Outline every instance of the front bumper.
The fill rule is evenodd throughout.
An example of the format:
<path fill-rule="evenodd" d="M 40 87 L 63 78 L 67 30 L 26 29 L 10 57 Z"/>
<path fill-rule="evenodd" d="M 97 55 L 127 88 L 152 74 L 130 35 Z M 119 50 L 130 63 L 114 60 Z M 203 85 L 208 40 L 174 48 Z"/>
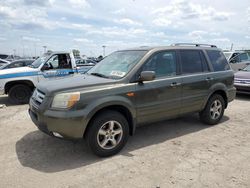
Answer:
<path fill-rule="evenodd" d="M 237 88 L 233 87 L 232 88 L 228 90 L 228 97 L 227 95 L 228 99 L 228 102 L 231 102 L 235 99 L 236 95 L 236 89 Z"/>
<path fill-rule="evenodd" d="M 55 136 L 55 133 L 60 135 L 65 138 L 75 139 L 79 139 L 83 138 L 84 132 L 86 128 L 87 125 L 85 120 L 84 120 L 83 116 L 76 116 L 75 112 L 68 112 L 70 111 L 64 112 L 53 111 L 49 110 L 45 111 L 41 111 L 38 106 L 34 103 L 32 99 L 31 98 L 30 103 L 29 113 L 33 122 L 38 128 L 38 129 L 47 134 L 51 136 Z"/>
<path fill-rule="evenodd" d="M 237 91 L 237 93 L 248 94 L 250 94 L 250 84 L 235 84 L 234 86 L 236 87 Z"/>

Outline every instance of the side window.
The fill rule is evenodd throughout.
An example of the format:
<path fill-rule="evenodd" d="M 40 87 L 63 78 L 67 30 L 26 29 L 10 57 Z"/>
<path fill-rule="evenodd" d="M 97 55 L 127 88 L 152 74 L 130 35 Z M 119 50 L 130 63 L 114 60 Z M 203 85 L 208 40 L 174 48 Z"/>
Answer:
<path fill-rule="evenodd" d="M 199 50 L 181 50 L 180 53 L 181 60 L 182 74 L 186 74 L 199 73 L 203 72 L 203 69 L 208 69 L 208 67 L 202 67 L 205 66 L 205 65 L 202 60 L 201 55 Z"/>
<path fill-rule="evenodd" d="M 13 63 L 9 65 L 9 68 L 13 68 L 22 67 L 23 66 L 23 62 L 15 62 L 17 63 Z"/>
<path fill-rule="evenodd" d="M 200 52 L 201 60 L 202 60 L 202 64 L 203 72 L 209 72 L 210 71 L 208 65 L 208 63 L 205 57 L 203 52 Z"/>
<path fill-rule="evenodd" d="M 176 75 L 176 53 L 172 51 L 168 51 L 164 52 L 161 52 L 154 55 L 150 57 L 148 61 L 143 65 L 142 70 L 143 71 L 155 71 L 156 77 L 157 78 L 167 76 L 171 76 Z"/>
<path fill-rule="evenodd" d="M 58 55 L 56 55 L 52 56 L 48 61 L 47 64 L 49 65 L 49 69 L 58 69 L 59 65 L 58 59 Z"/>
<path fill-rule="evenodd" d="M 47 63 L 49 67 L 49 69 L 69 69 L 71 68 L 71 64 L 70 57 L 69 57 L 65 54 L 57 54 L 59 55 L 55 55 L 50 58 Z"/>
<path fill-rule="evenodd" d="M 239 55 L 239 60 L 240 62 L 247 61 L 248 60 L 248 56 L 247 53 L 243 53 Z"/>
<path fill-rule="evenodd" d="M 207 50 L 207 53 L 211 63 L 214 69 L 214 71 L 220 71 L 229 70 L 230 68 L 229 64 L 228 64 L 226 59 L 222 52 L 221 51 L 211 50 Z"/>

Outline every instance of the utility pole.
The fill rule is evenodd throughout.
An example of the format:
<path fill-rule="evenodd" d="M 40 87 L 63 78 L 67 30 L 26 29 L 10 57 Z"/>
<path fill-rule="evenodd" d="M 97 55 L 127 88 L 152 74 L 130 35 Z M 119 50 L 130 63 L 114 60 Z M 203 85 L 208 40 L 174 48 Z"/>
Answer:
<path fill-rule="evenodd" d="M 106 46 L 105 45 L 101 46 L 103 47 L 103 57 L 105 57 L 105 50 Z"/>
<path fill-rule="evenodd" d="M 16 53 L 16 49 L 13 49 L 13 59 L 15 60 Z"/>
<path fill-rule="evenodd" d="M 234 44 L 232 42 L 231 46 L 230 51 L 233 51 L 233 46 Z"/>
<path fill-rule="evenodd" d="M 47 46 L 43 46 L 44 50 L 44 53 L 48 52 L 47 51 Z"/>

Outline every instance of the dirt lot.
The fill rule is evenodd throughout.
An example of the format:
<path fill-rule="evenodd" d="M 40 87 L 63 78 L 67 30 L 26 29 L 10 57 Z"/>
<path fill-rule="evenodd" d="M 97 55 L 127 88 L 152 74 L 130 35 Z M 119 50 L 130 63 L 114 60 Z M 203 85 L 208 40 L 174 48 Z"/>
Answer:
<path fill-rule="evenodd" d="M 73 142 L 52 138 L 44 134 L 37 130 L 30 120 L 27 111 L 29 105 L 13 106 L 8 103 L 7 97 L 4 96 L 0 98 L 0 104 L 6 104 L 7 107 L 0 109 L 0 187 L 111 187 L 147 187 L 152 188 L 159 187 L 163 188 L 170 187 L 250 187 L 250 96 L 238 96 L 236 100 L 228 106 L 222 123 L 216 126 L 208 127 L 201 124 L 198 120 L 197 116 L 190 116 L 175 120 L 167 121 L 149 126 L 138 128 L 135 136 L 130 138 L 129 142 L 122 152 L 114 157 L 102 159 L 93 156 L 87 149 L 84 142 Z"/>

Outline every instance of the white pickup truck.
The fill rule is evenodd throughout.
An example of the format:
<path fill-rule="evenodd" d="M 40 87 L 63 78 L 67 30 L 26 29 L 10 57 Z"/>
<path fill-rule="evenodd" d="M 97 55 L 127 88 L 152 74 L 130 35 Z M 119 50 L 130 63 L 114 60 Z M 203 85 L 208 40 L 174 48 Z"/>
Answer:
<path fill-rule="evenodd" d="M 30 97 L 34 89 L 39 82 L 51 81 L 55 79 L 60 79 L 74 76 L 75 74 L 84 73 L 92 67 L 88 66 L 82 67 L 77 67 L 74 57 L 72 53 L 62 52 L 53 52 L 49 54 L 46 54 L 35 61 L 28 67 L 24 67 L 8 69 L 0 70 L 0 95 L 7 94 L 12 102 L 16 104 L 21 104 L 28 103 Z"/>

